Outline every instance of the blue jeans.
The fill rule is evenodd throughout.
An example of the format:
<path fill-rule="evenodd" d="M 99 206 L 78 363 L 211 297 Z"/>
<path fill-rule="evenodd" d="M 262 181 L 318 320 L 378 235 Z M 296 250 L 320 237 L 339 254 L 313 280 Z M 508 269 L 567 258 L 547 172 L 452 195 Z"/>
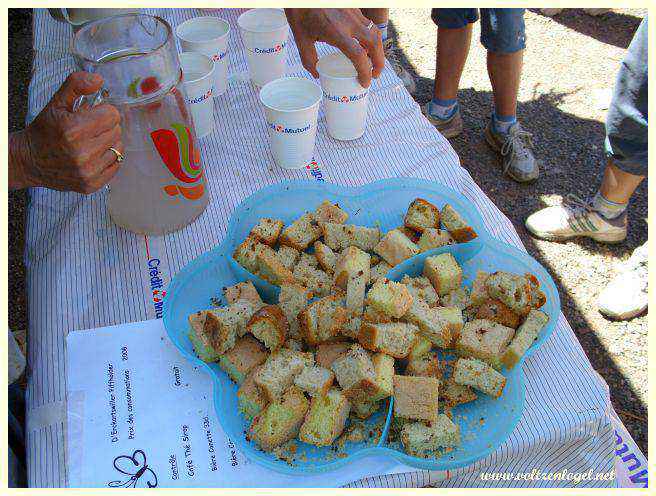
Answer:
<path fill-rule="evenodd" d="M 516 8 L 499 9 L 495 8 L 481 8 L 480 12 L 481 22 L 481 43 L 489 51 L 496 53 L 513 53 L 524 49 L 526 39 L 524 17 L 524 9 Z M 469 24 L 476 22 L 479 18 L 478 9 L 474 8 L 437 8 L 432 10 L 431 17 L 438 28 L 457 29 L 462 28 Z"/>
<path fill-rule="evenodd" d="M 619 169 L 630 174 L 647 177 L 648 135 L 648 36 L 647 17 L 645 17 L 636 31 L 620 67 L 606 121 L 606 134 L 605 147 L 607 155 Z"/>

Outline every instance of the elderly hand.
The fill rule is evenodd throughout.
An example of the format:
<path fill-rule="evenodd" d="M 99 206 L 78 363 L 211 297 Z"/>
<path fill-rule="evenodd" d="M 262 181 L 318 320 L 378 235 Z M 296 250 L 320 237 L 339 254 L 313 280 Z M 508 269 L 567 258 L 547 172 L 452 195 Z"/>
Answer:
<path fill-rule="evenodd" d="M 287 18 L 293 32 L 303 65 L 314 77 L 318 77 L 316 65 L 318 59 L 314 42 L 323 41 L 341 50 L 353 63 L 357 71 L 360 84 L 364 87 L 369 87 L 372 77 L 378 77 L 383 69 L 385 60 L 380 31 L 374 24 L 369 30 L 370 20 L 363 16 L 359 9 L 297 9 L 291 8 L 285 10 Z"/>
<path fill-rule="evenodd" d="M 74 101 L 81 95 L 90 95 L 100 90 L 103 83 L 102 76 L 83 72 L 77 72 L 70 75 L 43 110 L 25 130 L 10 135 L 9 163 L 10 187 L 14 189 L 36 186 L 88 194 L 98 190 L 110 180 L 118 170 L 117 156 L 109 147 L 123 153 L 123 145 L 121 141 L 120 115 L 116 108 L 108 104 L 102 104 L 92 108 L 84 108 L 76 112 L 72 111 Z"/>

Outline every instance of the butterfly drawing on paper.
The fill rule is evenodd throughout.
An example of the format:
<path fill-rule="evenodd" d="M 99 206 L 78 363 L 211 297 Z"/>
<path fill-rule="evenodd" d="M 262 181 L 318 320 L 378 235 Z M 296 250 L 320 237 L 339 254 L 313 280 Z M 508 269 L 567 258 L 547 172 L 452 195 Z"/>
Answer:
<path fill-rule="evenodd" d="M 135 450 L 131 456 L 127 455 L 121 455 L 115 458 L 113 462 L 114 467 L 118 472 L 130 477 L 124 480 L 116 480 L 108 483 L 108 487 L 138 488 L 136 487 L 153 488 L 158 486 L 157 477 L 153 470 L 147 465 L 145 452 L 141 450 Z"/>

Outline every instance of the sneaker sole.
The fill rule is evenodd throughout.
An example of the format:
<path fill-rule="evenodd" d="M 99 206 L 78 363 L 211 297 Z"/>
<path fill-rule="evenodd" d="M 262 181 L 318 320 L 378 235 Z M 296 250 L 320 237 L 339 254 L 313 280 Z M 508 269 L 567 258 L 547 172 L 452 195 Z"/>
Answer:
<path fill-rule="evenodd" d="M 542 232 L 533 230 L 528 227 L 526 227 L 529 232 L 536 237 L 542 239 L 549 241 L 565 241 L 579 237 L 587 237 L 599 242 L 607 244 L 615 244 L 623 242 L 627 238 L 627 233 L 603 233 L 577 234 L 575 233 L 570 235 L 554 234 L 546 232 Z"/>
<path fill-rule="evenodd" d="M 519 183 L 529 183 L 533 182 L 538 179 L 539 175 L 539 170 L 536 165 L 535 176 L 530 176 L 526 178 L 521 178 L 517 177 L 510 172 L 509 171 L 505 173 L 507 175 L 515 181 Z M 489 125 L 485 130 L 485 139 L 487 143 L 495 152 L 500 153 L 501 149 L 497 146 L 491 135 L 490 136 Z M 500 161 L 502 164 L 502 159 Z"/>

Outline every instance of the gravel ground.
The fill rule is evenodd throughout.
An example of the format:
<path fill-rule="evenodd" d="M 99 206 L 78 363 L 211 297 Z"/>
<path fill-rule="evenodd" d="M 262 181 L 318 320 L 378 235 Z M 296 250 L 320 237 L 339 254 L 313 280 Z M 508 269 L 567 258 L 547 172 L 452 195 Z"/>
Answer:
<path fill-rule="evenodd" d="M 647 240 L 647 181 L 643 183 L 634 196 L 629 216 L 630 228 L 628 240 L 619 246 L 604 246 L 587 240 L 558 243 L 533 240 L 523 226 L 524 219 L 535 210 L 557 202 L 568 193 L 575 192 L 584 198 L 595 192 L 602 167 L 605 108 L 622 56 L 645 11 L 618 9 L 595 19 L 576 10 L 567 11 L 552 19 L 530 10 L 526 15 L 527 44 L 518 113 L 524 127 L 533 134 L 536 155 L 541 161 L 543 174 L 534 185 L 520 185 L 502 176 L 494 155 L 488 149 L 482 135 L 492 104 L 491 89 L 485 67 L 485 52 L 478 42 L 479 31 L 476 25 L 469 59 L 462 78 L 459 97 L 466 129 L 464 133 L 451 141 L 463 164 L 483 190 L 513 222 L 529 252 L 549 269 L 559 287 L 563 310 L 594 367 L 609 385 L 614 407 L 643 452 L 647 452 L 647 315 L 625 322 L 610 322 L 596 311 L 596 297 L 610 277 L 617 262 L 628 259 L 633 249 Z M 415 75 L 418 85 L 416 100 L 422 105 L 431 98 L 434 73 L 435 29 L 427 9 L 391 9 L 392 31 L 396 33 L 406 66 Z M 9 17 L 9 131 L 21 129 L 25 114 L 27 88 L 31 66 L 31 14 L 29 10 L 11 9 Z M 9 193 L 9 283 L 10 299 L 9 324 L 12 329 L 27 328 L 24 268 L 22 262 L 24 239 L 25 199 L 24 193 Z"/>

